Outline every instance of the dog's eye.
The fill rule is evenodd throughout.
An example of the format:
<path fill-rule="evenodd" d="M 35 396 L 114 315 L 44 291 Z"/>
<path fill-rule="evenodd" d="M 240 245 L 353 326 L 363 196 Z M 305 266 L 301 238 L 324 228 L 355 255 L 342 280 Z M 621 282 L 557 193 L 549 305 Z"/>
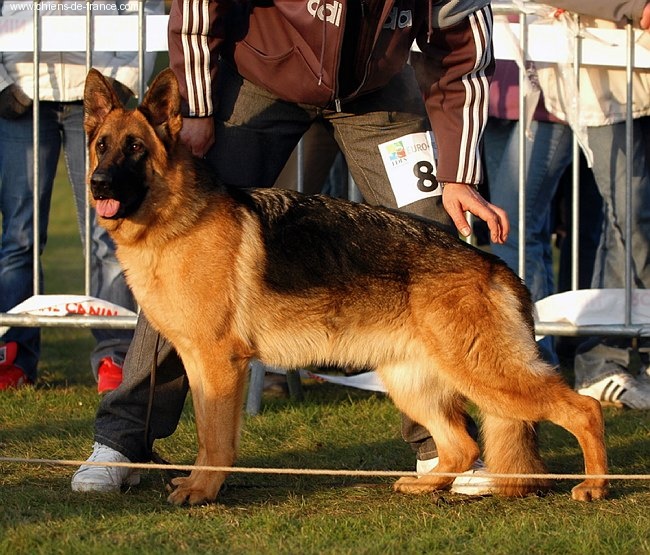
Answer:
<path fill-rule="evenodd" d="M 106 144 L 104 140 L 103 139 L 99 139 L 96 144 L 96 148 L 97 152 L 102 153 L 104 153 L 106 150 Z"/>
<path fill-rule="evenodd" d="M 139 142 L 134 142 L 129 145 L 129 149 L 131 153 L 137 154 L 142 152 L 144 149 L 143 145 Z"/>

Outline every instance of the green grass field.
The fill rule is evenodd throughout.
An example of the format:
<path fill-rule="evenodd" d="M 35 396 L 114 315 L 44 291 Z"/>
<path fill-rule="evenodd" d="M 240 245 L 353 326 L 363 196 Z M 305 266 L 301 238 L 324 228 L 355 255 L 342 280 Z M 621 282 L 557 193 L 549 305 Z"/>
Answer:
<path fill-rule="evenodd" d="M 416 497 L 393 494 L 389 478 L 233 474 L 216 504 L 183 509 L 167 505 L 166 476 L 160 470 L 146 470 L 141 485 L 119 494 L 73 494 L 69 485 L 74 467 L 45 464 L 0 462 L 0 554 L 93 554 L 97 553 L 350 554 L 637 554 L 650 553 L 650 489 L 648 481 L 613 481 L 610 499 L 586 504 L 571 501 L 569 492 L 575 481 L 558 481 L 552 494 L 521 499 L 467 498 L 446 492 Z M 261 415 L 245 418 L 238 467 L 351 469 L 413 471 L 414 457 L 399 436 L 399 414 L 383 395 L 307 382 L 304 402 L 266 398 Z M 83 461 L 91 451 L 94 414 L 99 400 L 87 361 L 93 343 L 89 331 L 60 328 L 45 329 L 39 386 L 0 394 L 0 457 Z M 83 293 L 81 273 L 82 260 L 69 187 L 62 178 L 57 184 L 45 264 L 47 293 Z M 605 409 L 611 473 L 646 475 L 650 470 L 650 416 L 648 412 Z M 583 467 L 577 441 L 555 426 L 544 424 L 540 428 L 542 452 L 552 473 L 580 473 Z M 157 452 L 174 463 L 192 464 L 196 446 L 190 401 L 175 435 L 157 444 Z"/>

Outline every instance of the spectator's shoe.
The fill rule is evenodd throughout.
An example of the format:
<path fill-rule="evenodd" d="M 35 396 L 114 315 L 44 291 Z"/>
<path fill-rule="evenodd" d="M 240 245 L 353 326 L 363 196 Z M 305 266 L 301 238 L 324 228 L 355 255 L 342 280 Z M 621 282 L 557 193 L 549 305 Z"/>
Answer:
<path fill-rule="evenodd" d="M 31 382 L 20 368 L 13 366 L 6 367 L 2 366 L 0 369 L 0 390 L 16 389 L 30 384 Z"/>
<path fill-rule="evenodd" d="M 17 356 L 18 346 L 16 342 L 9 342 L 5 343 L 0 343 L 0 368 L 13 365 Z"/>
<path fill-rule="evenodd" d="M 22 369 L 14 365 L 17 353 L 17 346 L 16 342 L 9 342 L 0 345 L 0 390 L 15 389 L 27 385 L 31 383 Z"/>
<path fill-rule="evenodd" d="M 114 362 L 111 357 L 105 357 L 101 359 L 98 369 L 98 384 L 97 388 L 99 394 L 106 393 L 115 389 L 121 384 L 123 376 L 122 371 L 122 367 Z"/>
<path fill-rule="evenodd" d="M 74 474 L 71 481 L 72 490 L 76 492 L 118 492 L 123 485 L 133 486 L 140 483 L 140 473 L 135 469 L 126 467 L 82 465 Z M 128 458 L 117 451 L 95 441 L 93 452 L 86 462 L 105 463 L 126 463 L 131 462 Z"/>
<path fill-rule="evenodd" d="M 475 472 L 487 472 L 487 468 L 482 460 L 478 459 L 472 467 L 472 469 L 455 478 L 450 489 L 451 492 L 458 494 L 472 496 L 483 496 L 494 494 L 493 486 L 493 482 L 490 478 L 483 476 L 476 476 Z M 427 474 L 437 466 L 439 460 L 437 456 L 436 458 L 425 460 L 417 460 L 416 472 L 420 475 Z"/>
<path fill-rule="evenodd" d="M 644 388 L 642 384 L 630 375 L 626 373 L 620 373 L 605 377 L 597 382 L 586 387 L 579 388 L 578 393 L 592 397 L 598 400 L 604 405 L 613 405 L 619 407 L 626 407 L 634 409 L 650 409 L 650 389 Z"/>

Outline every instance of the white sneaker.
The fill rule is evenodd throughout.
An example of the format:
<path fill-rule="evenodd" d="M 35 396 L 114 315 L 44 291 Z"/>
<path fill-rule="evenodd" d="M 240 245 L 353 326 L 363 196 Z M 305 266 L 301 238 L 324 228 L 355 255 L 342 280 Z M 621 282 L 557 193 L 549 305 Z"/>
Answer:
<path fill-rule="evenodd" d="M 82 465 L 74 474 L 71 481 L 72 490 L 76 492 L 114 492 L 119 491 L 122 485 L 136 486 L 140 481 L 140 475 L 136 468 Z M 93 448 L 93 452 L 86 462 L 127 463 L 132 461 L 117 451 L 95 441 Z"/>
<path fill-rule="evenodd" d="M 650 409 L 650 390 L 644 388 L 642 384 L 626 372 L 608 376 L 589 386 L 578 389 L 578 393 L 595 398 L 605 405 L 610 404 L 620 407 L 626 407 L 634 409 Z"/>
<path fill-rule="evenodd" d="M 487 468 L 481 459 L 478 459 L 473 465 L 471 470 L 464 472 L 462 476 L 456 477 L 453 482 L 450 491 L 454 493 L 471 496 L 484 496 L 493 494 L 493 483 L 491 479 L 484 476 L 475 476 L 475 472 L 487 472 Z M 417 460 L 416 471 L 419 475 L 427 474 L 435 468 L 438 464 L 440 458 L 436 457 L 435 458 L 426 460 Z"/>

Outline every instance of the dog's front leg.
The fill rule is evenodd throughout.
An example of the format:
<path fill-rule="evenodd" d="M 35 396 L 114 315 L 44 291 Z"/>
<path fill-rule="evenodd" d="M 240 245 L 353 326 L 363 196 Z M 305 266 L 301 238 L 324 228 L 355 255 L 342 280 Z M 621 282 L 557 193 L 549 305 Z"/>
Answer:
<path fill-rule="evenodd" d="M 205 353 L 190 353 L 182 357 L 188 374 L 195 414 L 199 446 L 195 466 L 208 466 L 229 467 L 233 465 L 236 458 L 239 438 L 241 413 L 247 365 L 246 361 L 238 360 L 230 355 L 232 351 L 228 349 L 220 349 Z M 178 505 L 186 503 L 193 505 L 214 501 L 227 475 L 225 472 L 193 470 L 189 477 L 173 479 L 173 484 L 177 487 L 168 497 L 169 502 Z"/>

